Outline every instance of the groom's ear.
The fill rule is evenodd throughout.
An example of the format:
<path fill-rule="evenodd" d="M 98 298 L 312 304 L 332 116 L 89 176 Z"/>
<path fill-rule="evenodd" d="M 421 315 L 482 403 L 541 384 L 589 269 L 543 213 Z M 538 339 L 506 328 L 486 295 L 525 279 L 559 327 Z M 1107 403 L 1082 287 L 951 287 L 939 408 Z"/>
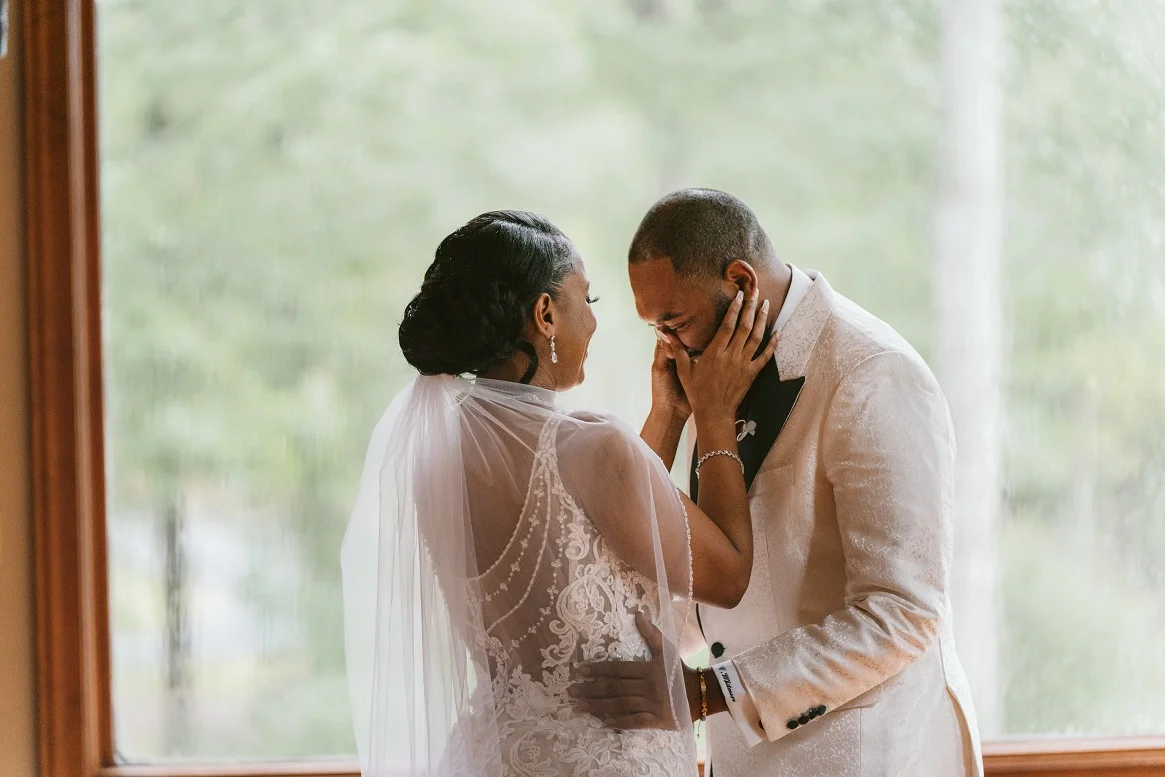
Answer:
<path fill-rule="evenodd" d="M 745 299 L 750 298 L 758 283 L 758 279 L 755 269 L 747 262 L 739 258 L 729 263 L 724 272 L 724 278 L 738 290 L 743 292 Z"/>

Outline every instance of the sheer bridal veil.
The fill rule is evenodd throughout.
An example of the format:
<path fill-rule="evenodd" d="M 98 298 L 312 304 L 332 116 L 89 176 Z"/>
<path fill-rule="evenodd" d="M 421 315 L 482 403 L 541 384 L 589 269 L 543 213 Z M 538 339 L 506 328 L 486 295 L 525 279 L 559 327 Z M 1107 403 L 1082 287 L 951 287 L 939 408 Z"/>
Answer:
<path fill-rule="evenodd" d="M 484 775 L 500 777 L 517 724 L 513 708 L 520 702 L 563 731 L 603 732 L 597 721 L 570 709 L 565 692 L 584 662 L 645 657 L 645 647 L 626 612 L 632 586 L 665 636 L 664 660 L 675 727 L 690 740 L 691 727 L 677 646 L 691 597 L 691 564 L 685 511 L 663 463 L 626 427 L 607 416 L 564 413 L 556 407 L 554 393 L 533 387 L 489 380 L 423 376 L 414 380 L 395 399 L 374 430 L 342 551 L 345 633 L 350 695 L 363 777 L 406 775 Z"/>

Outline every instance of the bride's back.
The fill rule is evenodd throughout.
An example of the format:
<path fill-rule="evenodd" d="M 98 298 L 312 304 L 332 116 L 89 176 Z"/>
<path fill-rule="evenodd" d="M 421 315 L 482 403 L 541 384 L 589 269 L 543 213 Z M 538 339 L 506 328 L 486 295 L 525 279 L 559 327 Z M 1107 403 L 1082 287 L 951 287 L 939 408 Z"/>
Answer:
<path fill-rule="evenodd" d="M 651 653 L 635 625 L 635 614 L 642 611 L 657 621 L 661 612 L 658 581 L 631 566 L 616 552 L 585 508 L 596 503 L 594 493 L 615 486 L 620 455 L 602 456 L 629 433 L 600 416 L 573 416 L 554 411 L 527 413 L 498 406 L 483 414 L 463 414 L 461 448 L 465 471 L 465 500 L 474 548 L 472 574 L 442 581 L 450 595 L 472 599 L 481 616 L 478 633 L 466 635 L 486 659 L 478 669 L 489 676 L 493 711 L 489 725 L 499 732 L 502 774 L 620 774 L 634 766 L 642 774 L 680 774 L 690 769 L 690 744 L 684 732 L 622 732 L 603 728 L 595 718 L 575 713 L 567 692 L 584 663 L 609 660 L 647 660 Z M 652 516 L 628 514 L 624 520 L 650 522 Z M 591 764 L 591 769 L 575 770 L 581 764 Z M 472 729 L 482 722 L 466 723 Z"/>
<path fill-rule="evenodd" d="M 524 408 L 492 403 L 484 413 L 481 408 L 462 414 L 460 441 L 465 472 L 465 502 L 473 544 L 473 558 L 456 584 L 479 604 L 492 673 L 510 674 L 517 668 L 537 679 L 547 672 L 563 671 L 571 675 L 581 663 L 615 657 L 643 658 L 647 649 L 632 622 L 638 610 L 659 611 L 657 584 L 630 565 L 611 549 L 585 507 L 594 503 L 591 487 L 568 488 L 567 483 L 609 484 L 614 474 L 606 471 L 612 463 L 597 455 L 605 439 L 619 434 L 599 415 L 574 416 L 538 407 L 531 413 Z M 627 515 L 626 521 L 647 520 L 648 516 Z"/>

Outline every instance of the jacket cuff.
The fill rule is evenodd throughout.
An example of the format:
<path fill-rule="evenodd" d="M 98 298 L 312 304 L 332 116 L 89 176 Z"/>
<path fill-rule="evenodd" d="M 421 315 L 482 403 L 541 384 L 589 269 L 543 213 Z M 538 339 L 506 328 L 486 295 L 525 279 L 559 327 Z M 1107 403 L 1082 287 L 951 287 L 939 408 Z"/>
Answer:
<path fill-rule="evenodd" d="M 750 748 L 766 740 L 764 729 L 756 706 L 750 693 L 744 685 L 732 661 L 727 661 L 710 667 L 720 686 L 731 716 L 738 727 L 746 743 Z"/>

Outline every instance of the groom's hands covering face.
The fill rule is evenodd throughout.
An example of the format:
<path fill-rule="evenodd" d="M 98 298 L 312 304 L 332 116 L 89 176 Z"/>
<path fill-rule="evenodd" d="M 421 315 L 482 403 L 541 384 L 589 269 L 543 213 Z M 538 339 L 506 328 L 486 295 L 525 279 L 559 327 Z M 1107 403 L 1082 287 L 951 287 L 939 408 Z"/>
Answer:
<path fill-rule="evenodd" d="M 656 330 L 657 337 L 651 373 L 652 397 L 653 407 L 668 411 L 672 414 L 686 420 L 691 414 L 692 410 L 676 370 L 676 364 L 672 356 L 672 350 L 679 345 L 671 336 Z"/>

